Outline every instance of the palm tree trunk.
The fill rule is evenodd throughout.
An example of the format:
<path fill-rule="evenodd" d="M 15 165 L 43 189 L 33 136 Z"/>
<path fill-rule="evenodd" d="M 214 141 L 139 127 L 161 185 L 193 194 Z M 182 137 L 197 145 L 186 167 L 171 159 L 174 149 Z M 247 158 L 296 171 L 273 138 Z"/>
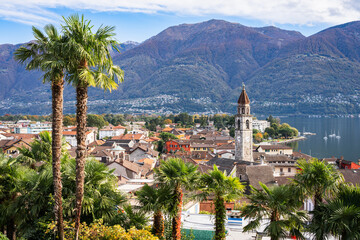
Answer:
<path fill-rule="evenodd" d="M 76 89 L 77 100 L 76 119 L 76 128 L 77 132 L 76 136 L 77 140 L 76 161 L 76 204 L 75 227 L 75 239 L 78 239 L 81 212 L 83 196 L 84 192 L 84 182 L 85 176 L 84 171 L 86 151 L 86 126 L 87 102 L 88 96 L 87 91 L 87 87 L 80 84 Z"/>
<path fill-rule="evenodd" d="M 216 195 L 215 202 L 215 240 L 221 240 L 225 239 L 225 227 L 224 222 L 226 217 L 225 202 L 223 198 L 219 195 Z"/>
<path fill-rule="evenodd" d="M 278 212 L 277 211 L 273 211 L 271 214 L 270 221 L 272 223 L 280 220 L 280 216 Z M 271 235 L 270 233 L 270 236 L 271 240 L 278 240 L 279 238 L 279 236 L 275 235 Z"/>
<path fill-rule="evenodd" d="M 162 239 L 164 235 L 164 222 L 163 215 L 161 211 L 157 211 L 156 213 L 155 211 L 154 218 L 153 231 L 154 235 L 158 237 L 160 239 Z"/>
<path fill-rule="evenodd" d="M 57 233 L 60 240 L 64 240 L 63 214 L 62 199 L 62 189 L 61 166 L 61 152 L 62 142 L 63 120 L 63 93 L 64 83 L 63 79 L 58 79 L 60 80 L 52 82 L 52 115 L 52 151 L 53 171 L 53 175 L 54 195 L 55 203 L 54 207 L 55 221 L 57 224 Z"/>
<path fill-rule="evenodd" d="M 318 204 L 322 203 L 322 196 L 321 192 L 317 191 L 315 192 L 314 201 L 314 209 L 315 209 L 320 205 Z"/>
<path fill-rule="evenodd" d="M 16 240 L 16 229 L 15 222 L 13 218 L 9 218 L 11 219 L 8 219 L 6 227 L 6 235 L 9 240 Z"/>
<path fill-rule="evenodd" d="M 177 203 L 176 210 L 176 214 L 173 218 L 172 223 L 172 239 L 175 240 L 181 240 L 181 221 L 182 203 L 182 197 L 183 195 L 182 190 L 180 184 L 177 184 L 175 188 L 175 194 Z"/>

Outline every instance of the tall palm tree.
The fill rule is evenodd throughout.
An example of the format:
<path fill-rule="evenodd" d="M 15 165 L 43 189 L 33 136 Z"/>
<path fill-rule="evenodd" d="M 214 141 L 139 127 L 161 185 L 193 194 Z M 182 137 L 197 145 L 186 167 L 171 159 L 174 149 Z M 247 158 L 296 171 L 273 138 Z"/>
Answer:
<path fill-rule="evenodd" d="M 181 159 L 175 158 L 171 158 L 166 161 L 162 161 L 160 167 L 157 169 L 155 169 L 157 181 L 167 184 L 171 186 L 173 190 L 171 211 L 173 215 L 172 224 L 172 238 L 175 240 L 181 240 L 181 215 L 183 199 L 183 188 L 187 189 L 191 189 L 195 185 L 196 181 L 198 175 L 197 166 L 190 163 L 186 163 Z"/>
<path fill-rule="evenodd" d="M 309 197 L 313 197 L 315 209 L 322 202 L 324 197 L 337 191 L 339 184 L 343 182 L 343 178 L 341 174 L 331 165 L 314 158 L 308 161 L 303 160 L 297 161 L 297 166 L 300 170 L 298 174 L 294 177 L 293 183 L 301 189 L 305 195 Z"/>
<path fill-rule="evenodd" d="M 52 25 L 46 25 L 44 28 L 45 34 L 40 30 L 35 27 L 32 28 L 34 36 L 36 40 L 26 44 L 24 47 L 21 47 L 15 51 L 15 59 L 22 63 L 26 63 L 26 70 L 40 70 L 44 72 L 43 81 L 51 83 L 52 95 L 52 149 L 53 171 L 54 196 L 55 202 L 54 208 L 55 220 L 57 223 L 58 239 L 63 239 L 62 191 L 61 174 L 60 167 L 62 133 L 63 125 L 63 99 L 64 77 L 64 72 L 67 62 L 67 55 L 66 55 L 63 47 L 66 39 L 58 33 L 57 29 Z"/>
<path fill-rule="evenodd" d="M 164 237 L 164 220 L 163 213 L 167 208 L 169 204 L 169 200 L 168 196 L 171 194 L 171 190 L 169 186 L 163 186 L 156 188 L 151 187 L 146 184 L 138 191 L 136 193 L 137 198 L 140 204 L 141 209 L 146 212 L 152 212 L 154 220 L 153 223 L 153 234 L 160 238 L 160 239 Z"/>
<path fill-rule="evenodd" d="M 225 224 L 226 215 L 225 202 L 234 200 L 240 197 L 243 193 L 245 187 L 240 183 L 239 179 L 234 177 L 228 176 L 214 165 L 212 170 L 209 173 L 201 175 L 200 179 L 199 188 L 202 192 L 199 196 L 204 199 L 205 199 L 212 195 L 214 196 L 215 214 L 215 240 L 221 240 L 225 239 Z"/>
<path fill-rule="evenodd" d="M 321 203 L 313 212 L 313 218 L 309 228 L 311 232 L 315 233 L 316 239 L 325 239 L 330 234 L 343 240 L 360 239 L 360 188 L 357 186 L 353 186 L 343 185 L 336 196 L 330 199 L 327 199 L 326 203 Z"/>
<path fill-rule="evenodd" d="M 117 43 L 113 38 L 115 36 L 114 27 L 102 26 L 94 33 L 92 31 L 93 26 L 89 20 L 85 20 L 83 15 L 81 18 L 77 15 L 73 15 L 67 18 L 63 18 L 65 23 L 62 27 L 65 36 L 69 39 L 67 47 L 71 59 L 69 62 L 67 79 L 76 87 L 76 127 L 77 131 L 76 170 L 76 184 L 77 188 L 76 195 L 75 234 L 76 239 L 78 239 L 78 234 L 83 196 L 84 192 L 84 165 L 86 154 L 86 118 L 87 110 L 88 88 L 90 86 L 99 87 L 110 91 L 118 87 L 117 82 L 123 82 L 123 71 L 117 66 L 113 64 L 110 52 L 111 47 L 118 50 Z"/>
<path fill-rule="evenodd" d="M 258 190 L 252 187 L 252 193 L 248 196 L 250 203 L 243 208 L 241 213 L 242 217 L 250 219 L 249 223 L 245 226 L 243 231 L 249 231 L 259 228 L 263 219 L 268 219 L 269 222 L 265 228 L 265 232 L 271 237 L 271 240 L 277 240 L 286 237 L 289 233 L 296 236 L 301 239 L 303 239 L 301 232 L 302 228 L 302 224 L 305 219 L 305 213 L 297 210 L 302 206 L 302 202 L 299 198 L 299 196 L 291 185 L 285 185 L 268 188 L 265 184 L 260 183 L 262 190 Z"/>

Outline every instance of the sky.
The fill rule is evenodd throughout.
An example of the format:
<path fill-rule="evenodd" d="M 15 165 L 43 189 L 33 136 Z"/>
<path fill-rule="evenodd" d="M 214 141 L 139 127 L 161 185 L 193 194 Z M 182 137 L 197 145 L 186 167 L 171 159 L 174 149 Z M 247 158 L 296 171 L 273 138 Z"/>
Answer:
<path fill-rule="evenodd" d="M 116 37 L 119 42 L 132 41 L 141 42 L 157 34 L 168 27 L 185 23 L 191 24 L 206 21 L 212 19 L 220 19 L 252 27 L 275 26 L 283 29 L 300 31 L 305 36 L 311 35 L 328 27 L 352 21 L 360 20 L 360 0 L 7 0 L 0 0 L 0 44 L 8 43 L 13 44 L 23 43 L 32 40 L 32 26 L 41 27 L 50 23 L 59 27 L 62 22 L 62 16 L 66 17 L 76 13 L 83 14 L 97 27 L 102 24 L 116 27 Z"/>

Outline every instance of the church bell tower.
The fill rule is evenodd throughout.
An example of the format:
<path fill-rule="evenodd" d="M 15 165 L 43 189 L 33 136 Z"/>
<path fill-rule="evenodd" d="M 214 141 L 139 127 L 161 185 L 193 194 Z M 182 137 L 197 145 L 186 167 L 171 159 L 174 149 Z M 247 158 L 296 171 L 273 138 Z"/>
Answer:
<path fill-rule="evenodd" d="M 243 83 L 243 88 L 238 100 L 237 113 L 235 117 L 235 160 L 239 160 L 253 162 L 253 143 L 252 116 L 250 113 L 250 101 L 245 89 L 245 85 Z"/>

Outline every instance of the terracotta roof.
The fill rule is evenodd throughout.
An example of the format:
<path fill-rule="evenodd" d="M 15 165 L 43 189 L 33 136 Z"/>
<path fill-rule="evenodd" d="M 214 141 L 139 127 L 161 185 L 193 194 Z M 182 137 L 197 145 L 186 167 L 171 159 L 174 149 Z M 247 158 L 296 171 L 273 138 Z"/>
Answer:
<path fill-rule="evenodd" d="M 233 150 L 235 149 L 235 144 L 231 143 L 229 144 L 224 144 L 217 147 L 218 150 L 224 150 L 228 149 Z"/>
<path fill-rule="evenodd" d="M 21 141 L 27 144 L 28 146 L 29 144 L 21 139 L 12 139 L 10 140 L 0 140 L 0 149 L 3 149 L 4 151 L 9 148 L 13 146 L 15 144 Z"/>
<path fill-rule="evenodd" d="M 291 158 L 286 155 L 282 154 L 267 154 L 263 152 L 253 152 L 253 159 L 256 160 L 261 160 L 261 156 L 264 156 L 264 160 L 268 162 L 271 161 L 283 161 L 287 162 L 289 161 L 293 162 L 297 161 Z"/>
<path fill-rule="evenodd" d="M 139 160 L 138 161 L 138 162 L 143 163 L 147 165 L 153 166 L 152 165 L 154 164 L 155 160 L 153 159 L 148 158 L 144 158 Z"/>
<path fill-rule="evenodd" d="M 177 154 L 169 155 L 168 153 L 168 157 L 175 157 L 180 158 L 186 163 L 190 163 L 195 165 L 198 166 L 198 171 L 201 173 L 206 173 L 211 170 L 213 169 L 213 167 L 208 165 L 202 164 L 198 164 L 194 159 L 189 156 L 189 153 L 184 153 L 182 154 Z"/>
<path fill-rule="evenodd" d="M 118 126 L 113 127 L 113 129 L 126 129 L 126 127 L 120 125 Z"/>
<path fill-rule="evenodd" d="M 275 183 L 275 179 L 273 175 L 273 169 L 271 166 L 265 165 L 254 165 L 250 166 L 246 166 L 246 173 L 250 182 L 248 183 L 257 189 L 262 189 L 259 183 L 260 182 L 268 186 L 274 185 Z"/>
<path fill-rule="evenodd" d="M 293 157 L 296 159 L 303 159 L 308 160 L 312 159 L 312 156 L 299 152 L 293 152 Z M 337 158 L 334 158 L 334 162 L 336 159 Z"/>
<path fill-rule="evenodd" d="M 110 152 L 108 151 L 110 150 L 104 149 L 97 149 L 93 151 L 88 155 L 90 155 L 94 157 L 108 157 L 112 158 L 112 156 Z"/>
<path fill-rule="evenodd" d="M 169 132 L 173 130 L 173 128 L 167 127 L 163 129 L 162 128 L 162 132 Z"/>
<path fill-rule="evenodd" d="M 142 139 L 143 135 L 144 134 L 123 134 L 125 135 L 115 136 L 111 139 L 118 140 L 116 139 L 129 140 L 138 140 Z"/>
<path fill-rule="evenodd" d="M 242 91 L 238 100 L 238 104 L 246 105 L 244 104 L 250 104 L 250 101 L 245 89 L 245 87 L 244 85 Z"/>
<path fill-rule="evenodd" d="M 90 147 L 103 145 L 105 142 L 106 141 L 100 140 L 95 140 L 95 141 L 89 144 L 88 146 Z"/>
<path fill-rule="evenodd" d="M 191 156 L 193 159 L 200 160 L 209 160 L 213 158 L 214 156 L 210 153 L 206 151 L 193 151 L 192 153 L 191 151 Z"/>
<path fill-rule="evenodd" d="M 289 184 L 294 177 L 295 176 L 283 176 L 279 177 L 275 177 L 275 181 L 279 186 L 282 185 Z"/>
<path fill-rule="evenodd" d="M 357 184 L 358 186 L 360 183 L 360 169 L 355 170 L 349 169 L 339 169 L 340 172 L 344 177 L 345 182 L 351 183 L 355 185 Z"/>
<path fill-rule="evenodd" d="M 3 136 L 9 137 L 13 137 L 19 139 L 31 139 L 35 138 L 39 136 L 38 134 L 23 134 L 7 133 L 2 133 Z"/>

